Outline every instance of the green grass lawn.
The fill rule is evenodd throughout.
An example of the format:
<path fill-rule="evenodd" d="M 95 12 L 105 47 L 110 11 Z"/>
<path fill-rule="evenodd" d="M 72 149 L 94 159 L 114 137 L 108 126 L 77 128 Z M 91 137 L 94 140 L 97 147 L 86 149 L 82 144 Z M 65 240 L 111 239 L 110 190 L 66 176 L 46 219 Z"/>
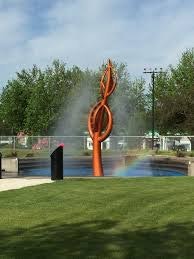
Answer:
<path fill-rule="evenodd" d="M 176 177 L 162 178 L 151 178 L 113 179 L 102 179 L 66 180 L 50 184 L 3 192 L 0 193 L 0 258 L 101 258 L 137 258 L 141 259 L 164 258 L 183 258 L 187 259 L 194 258 L 194 177 Z"/>

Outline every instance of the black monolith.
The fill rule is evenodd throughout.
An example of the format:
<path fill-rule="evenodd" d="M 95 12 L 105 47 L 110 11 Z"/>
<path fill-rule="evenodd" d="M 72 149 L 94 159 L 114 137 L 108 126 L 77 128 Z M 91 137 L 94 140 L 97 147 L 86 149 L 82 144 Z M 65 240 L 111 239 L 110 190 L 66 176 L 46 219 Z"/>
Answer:
<path fill-rule="evenodd" d="M 63 148 L 64 147 L 60 146 L 56 148 L 53 152 L 50 157 L 51 157 L 51 180 L 62 180 L 63 178 Z"/>

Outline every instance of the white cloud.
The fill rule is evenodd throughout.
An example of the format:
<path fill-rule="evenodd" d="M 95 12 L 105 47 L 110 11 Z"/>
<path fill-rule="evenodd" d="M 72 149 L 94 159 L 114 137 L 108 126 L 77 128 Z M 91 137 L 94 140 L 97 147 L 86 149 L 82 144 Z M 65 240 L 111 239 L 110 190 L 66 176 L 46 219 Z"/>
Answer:
<path fill-rule="evenodd" d="M 13 76 L 18 69 L 31 67 L 34 63 L 38 65 L 44 66 L 50 63 L 55 57 L 65 61 L 70 66 L 75 64 L 82 67 L 95 68 L 99 66 L 109 57 L 118 62 L 126 62 L 131 74 L 141 76 L 144 67 L 166 67 L 170 64 L 174 64 L 180 56 L 181 52 L 194 46 L 194 28 L 193 24 L 194 8 L 192 1 L 167 0 L 161 1 L 144 1 L 137 3 L 137 1 L 105 0 L 78 0 L 74 1 L 58 0 L 54 1 L 52 6 L 48 9 L 37 10 L 45 26 L 41 27 L 40 22 L 28 12 L 26 12 L 26 2 L 22 0 L 14 0 L 15 4 L 7 3 L 13 8 L 3 8 L 0 3 L 0 32 L 3 37 L 0 42 L 0 67 L 1 79 L 3 82 Z M 39 32 L 33 31 L 34 23 L 41 28 Z"/>

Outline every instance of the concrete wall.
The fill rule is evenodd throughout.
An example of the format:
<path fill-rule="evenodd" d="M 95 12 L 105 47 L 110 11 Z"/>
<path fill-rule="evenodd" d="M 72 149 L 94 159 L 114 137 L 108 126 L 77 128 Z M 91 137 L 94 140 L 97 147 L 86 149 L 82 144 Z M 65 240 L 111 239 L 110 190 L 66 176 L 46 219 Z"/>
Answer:
<path fill-rule="evenodd" d="M 5 170 L 5 172 L 16 173 L 18 173 L 18 159 L 16 158 L 2 158 L 2 170 Z"/>
<path fill-rule="evenodd" d="M 179 171 L 183 171 L 186 175 L 190 176 L 194 176 L 194 158 L 176 158 L 157 156 L 151 156 L 150 159 L 149 163 L 155 167 L 176 169 Z M 103 162 L 104 166 L 110 165 L 114 164 L 115 161 L 118 165 L 118 161 L 121 166 L 127 166 L 136 161 L 137 157 L 135 156 L 126 156 L 122 158 L 120 158 L 120 157 L 116 159 L 115 157 L 109 158 L 105 157 Z M 18 159 L 16 158 L 3 158 L 2 161 L 2 169 L 3 169 L 7 172 L 14 173 L 18 173 L 19 170 L 18 165 Z M 37 167 L 36 163 L 41 163 L 41 165 L 43 165 L 42 160 L 38 159 L 24 159 L 20 161 L 26 160 L 25 161 L 25 165 L 23 161 L 23 168 L 20 164 L 21 170 L 28 167 L 32 168 L 36 166 Z M 68 161 L 64 161 L 65 165 L 69 161 L 70 163 L 76 164 L 91 165 L 91 157 L 84 157 L 81 159 L 82 158 L 76 159 L 74 157 L 73 162 L 68 160 L 72 160 L 69 158 L 67 158 Z M 47 159 L 47 167 L 49 162 L 51 161 Z"/>
<path fill-rule="evenodd" d="M 188 176 L 194 176 L 194 161 L 189 161 L 188 170 Z"/>

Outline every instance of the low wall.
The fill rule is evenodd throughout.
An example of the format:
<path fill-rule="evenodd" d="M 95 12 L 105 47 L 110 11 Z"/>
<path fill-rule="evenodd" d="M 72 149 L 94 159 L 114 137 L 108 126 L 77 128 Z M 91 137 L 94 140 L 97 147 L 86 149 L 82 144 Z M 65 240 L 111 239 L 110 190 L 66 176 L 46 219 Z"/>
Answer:
<path fill-rule="evenodd" d="M 194 176 L 194 161 L 189 161 L 188 172 L 188 176 Z"/>
<path fill-rule="evenodd" d="M 5 174 L 6 172 L 11 173 L 18 173 L 18 159 L 16 158 L 2 158 L 2 170 L 5 170 Z"/>
<path fill-rule="evenodd" d="M 140 165 L 144 168 L 148 167 L 154 168 L 169 169 L 178 171 L 182 172 L 186 175 L 190 176 L 194 176 L 194 158 L 186 157 L 182 158 L 165 156 L 158 156 L 152 155 L 154 156 L 146 156 L 145 159 L 141 161 Z M 32 158 L 22 159 L 12 158 L 2 158 L 2 169 L 8 172 L 21 172 L 27 169 L 34 168 L 46 167 L 50 167 L 50 159 L 44 159 Z M 120 157 L 103 157 L 103 166 L 109 168 L 113 168 L 117 165 L 123 166 L 127 166 L 134 163 L 135 161 L 139 160 L 137 156 L 132 156 L 128 156 Z M 91 167 L 92 165 L 92 157 L 65 157 L 64 160 L 64 167 L 71 167 L 71 168 L 80 166 Z"/>

